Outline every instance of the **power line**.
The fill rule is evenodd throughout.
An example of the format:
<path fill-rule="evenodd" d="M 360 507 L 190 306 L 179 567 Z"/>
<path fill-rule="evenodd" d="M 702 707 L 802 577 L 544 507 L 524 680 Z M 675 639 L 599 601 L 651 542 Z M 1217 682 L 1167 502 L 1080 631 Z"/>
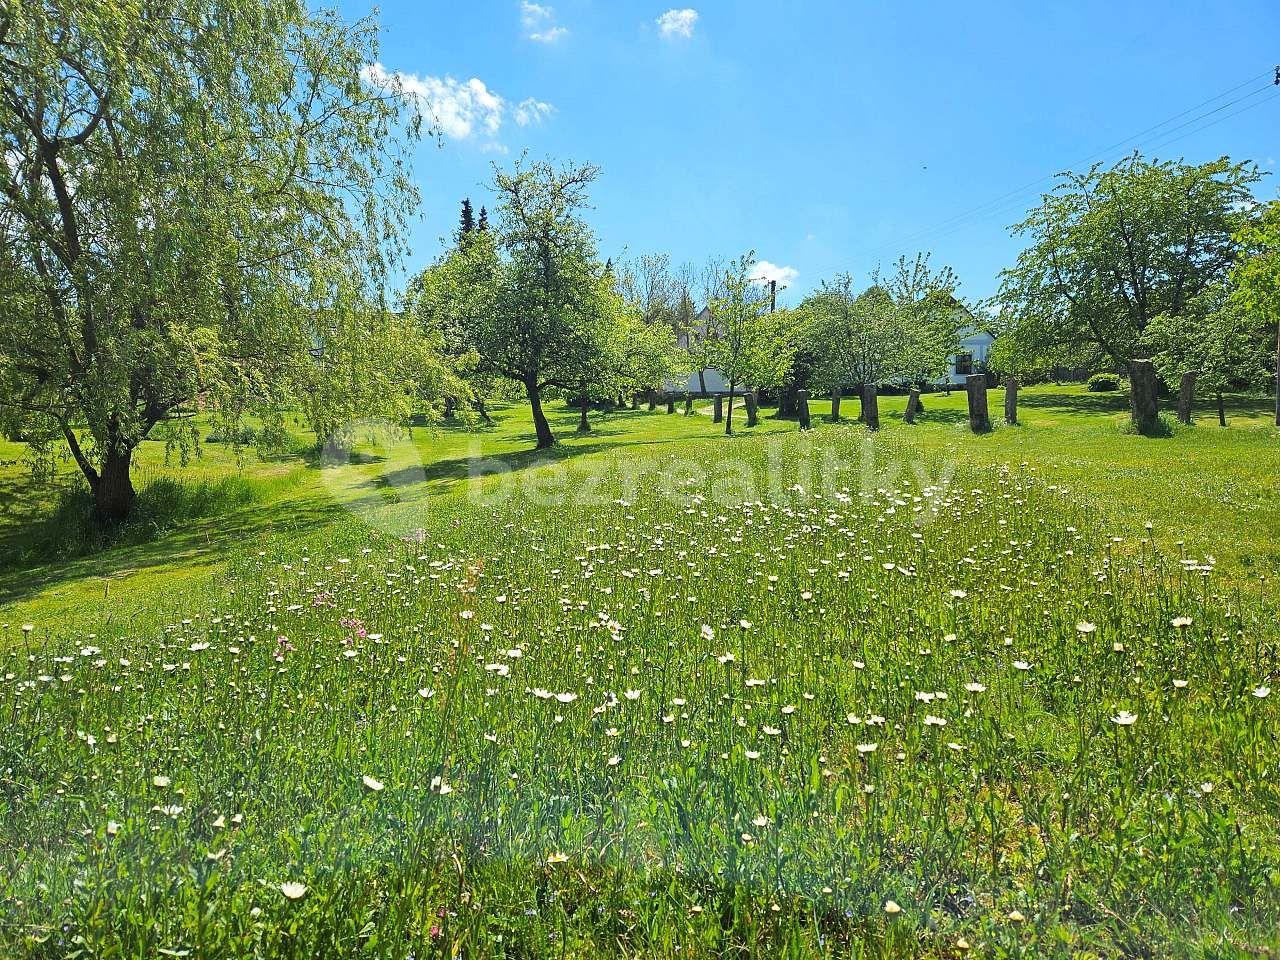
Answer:
<path fill-rule="evenodd" d="M 934 240 L 945 238 L 963 231 L 989 217 L 1001 214 L 1011 214 L 1017 212 L 1027 201 L 1020 197 L 994 207 L 975 217 L 940 229 L 920 232 L 913 237 L 871 248 L 871 253 L 890 250 L 924 237 Z M 1149 149 L 1164 147 L 1189 137 L 1272 100 L 1280 99 L 1280 92 L 1274 92 L 1271 96 L 1267 97 L 1173 137 L 1166 139 L 1160 139 L 1148 145 Z"/>
<path fill-rule="evenodd" d="M 982 219 L 1007 208 L 1006 200 L 1024 196 L 1029 190 L 1054 181 L 1057 175 L 1045 175 L 985 202 L 946 219 L 924 230 L 918 231 L 896 240 L 866 248 L 854 255 L 869 256 L 906 245 L 927 237 L 948 235 L 954 232 L 954 228 L 966 226 L 975 219 Z M 1130 136 L 1116 142 L 1074 162 L 1071 166 L 1080 166 L 1103 157 L 1120 147 L 1132 144 L 1136 147 L 1143 146 L 1138 141 L 1146 135 L 1166 128 L 1169 124 L 1265 79 L 1273 80 L 1271 71 L 1265 71 L 1179 112 Z M 1163 130 L 1156 139 L 1202 121 L 1222 111 L 1272 89 L 1276 85 L 1280 85 L 1280 67 L 1276 67 L 1274 80 L 1226 103 L 1221 104 L 1174 127 Z M 1238 114 L 1272 98 L 1268 97 L 1173 139 L 1159 141 L 1156 146 L 1167 145 Z"/>

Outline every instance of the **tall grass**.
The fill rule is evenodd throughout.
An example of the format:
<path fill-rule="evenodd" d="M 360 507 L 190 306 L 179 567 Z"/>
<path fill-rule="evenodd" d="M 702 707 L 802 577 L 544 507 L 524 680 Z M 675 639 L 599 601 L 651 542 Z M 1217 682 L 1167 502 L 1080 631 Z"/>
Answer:
<path fill-rule="evenodd" d="M 816 476 L 789 454 L 781 484 L 761 455 L 730 480 L 716 449 L 634 482 L 607 476 L 590 497 L 455 504 L 399 536 L 347 521 L 314 538 L 243 557 L 214 608 L 77 635 L 44 623 L 12 636 L 0 686 L 0 940 L 14 956 L 372 957 L 479 956 L 1231 956 L 1280 949 L 1280 814 L 1276 609 L 1265 584 L 1221 584 L 1209 557 L 1161 554 L 1143 529 L 1113 529 L 1032 473 L 965 473 L 950 483 L 867 475 L 838 461 Z M 859 430 L 827 438 L 839 455 Z"/>

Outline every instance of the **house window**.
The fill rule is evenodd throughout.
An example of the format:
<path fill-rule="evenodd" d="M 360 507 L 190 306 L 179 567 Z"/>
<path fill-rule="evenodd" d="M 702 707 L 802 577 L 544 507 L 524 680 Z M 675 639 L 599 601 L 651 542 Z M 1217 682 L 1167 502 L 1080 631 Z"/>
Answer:
<path fill-rule="evenodd" d="M 956 355 L 955 362 L 955 373 L 958 375 L 970 375 L 973 371 L 973 355 L 969 352 L 963 352 Z"/>

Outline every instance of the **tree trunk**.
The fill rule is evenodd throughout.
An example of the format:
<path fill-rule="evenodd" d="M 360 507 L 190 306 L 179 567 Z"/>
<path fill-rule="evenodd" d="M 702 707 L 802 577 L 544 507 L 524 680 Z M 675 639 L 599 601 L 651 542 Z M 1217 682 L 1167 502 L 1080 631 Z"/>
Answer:
<path fill-rule="evenodd" d="M 698 372 L 698 378 L 700 391 L 700 395 L 704 398 L 707 394 L 707 391 L 705 377 L 705 369 L 700 368 Z"/>
<path fill-rule="evenodd" d="M 722 423 L 724 418 L 723 409 L 723 394 L 718 392 L 714 395 L 714 406 L 713 423 Z"/>
<path fill-rule="evenodd" d="M 842 392 L 839 385 L 832 387 L 831 394 L 831 422 L 839 422 L 840 418 L 840 405 L 842 397 Z"/>
<path fill-rule="evenodd" d="M 1188 371 L 1183 373 L 1180 381 L 1177 414 L 1177 419 L 1182 423 L 1188 425 L 1192 423 L 1192 412 L 1196 371 Z"/>
<path fill-rule="evenodd" d="M 880 421 L 878 407 L 878 392 L 875 383 L 868 383 L 862 389 L 862 420 L 869 429 L 877 432 L 880 428 Z"/>
<path fill-rule="evenodd" d="M 689 416 L 693 414 L 693 396 L 691 391 L 684 394 L 684 416 Z"/>
<path fill-rule="evenodd" d="M 733 380 L 730 380 L 729 386 L 727 410 L 725 418 L 725 435 L 732 435 L 732 421 L 733 405 L 735 384 Z"/>
<path fill-rule="evenodd" d="M 985 374 L 973 374 L 966 377 L 966 387 L 970 428 L 975 433 L 984 433 L 989 431 L 991 427 L 987 395 L 987 383 Z"/>
<path fill-rule="evenodd" d="M 799 420 L 800 430 L 806 430 L 810 429 L 811 424 L 810 413 L 808 403 L 810 391 L 806 390 L 797 390 L 797 412 Z"/>
<path fill-rule="evenodd" d="M 755 390 L 749 390 L 744 396 L 744 401 L 746 406 L 747 418 L 747 427 L 755 427 L 758 423 L 758 399 Z"/>
<path fill-rule="evenodd" d="M 647 401 L 648 411 L 652 412 L 656 409 L 657 395 L 656 390 L 650 389 L 647 392 Z"/>
<path fill-rule="evenodd" d="M 482 421 L 486 424 L 491 424 L 493 421 L 487 410 L 486 404 L 484 400 L 479 398 L 474 401 L 474 407 Z"/>
<path fill-rule="evenodd" d="M 1130 398 L 1132 422 L 1139 433 L 1150 436 L 1159 430 L 1159 418 L 1155 371 L 1151 360 L 1135 360 L 1130 363 Z"/>
<path fill-rule="evenodd" d="M 589 403 L 589 397 L 587 392 L 584 388 L 580 398 L 580 415 L 577 429 L 577 433 L 582 434 L 589 433 L 591 429 L 588 417 Z"/>
<path fill-rule="evenodd" d="M 91 479 L 91 487 L 94 498 L 95 511 L 99 519 L 112 520 L 123 520 L 132 510 L 136 497 L 130 474 L 132 447 L 116 447 L 104 458 L 96 479 Z"/>
<path fill-rule="evenodd" d="M 914 424 L 916 416 L 921 408 L 919 389 L 911 388 L 904 415 L 904 422 L 908 424 Z"/>
<path fill-rule="evenodd" d="M 667 414 L 675 414 L 675 405 L 676 401 L 674 393 L 666 393 Z"/>
<path fill-rule="evenodd" d="M 1010 425 L 1018 425 L 1017 410 L 1017 398 L 1019 387 L 1019 383 L 1016 377 L 1010 376 L 1006 380 L 1005 385 L 1004 408 L 1005 422 Z"/>
<path fill-rule="evenodd" d="M 789 383 L 780 390 L 778 407 L 775 415 L 779 418 L 784 418 L 794 416 L 796 411 L 796 393 L 798 389 L 794 383 Z"/>
<path fill-rule="evenodd" d="M 1222 393 L 1218 391 L 1217 398 L 1217 406 L 1219 425 L 1226 428 L 1227 424 L 1225 413 L 1224 398 Z"/>
<path fill-rule="evenodd" d="M 556 440 L 543 411 L 540 396 L 540 388 L 535 380 L 531 379 L 526 381 L 525 385 L 532 412 L 537 441 L 536 449 L 546 449 L 556 445 Z"/>

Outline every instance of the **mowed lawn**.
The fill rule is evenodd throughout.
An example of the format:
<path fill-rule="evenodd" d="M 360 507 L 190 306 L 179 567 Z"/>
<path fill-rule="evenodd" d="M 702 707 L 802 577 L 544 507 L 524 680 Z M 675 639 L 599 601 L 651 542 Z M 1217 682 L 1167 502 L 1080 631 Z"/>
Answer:
<path fill-rule="evenodd" d="M 229 557 L 297 543 L 323 543 L 326 526 L 369 520 L 404 528 L 440 523 L 480 477 L 501 468 L 528 475 L 517 493 L 532 488 L 556 497 L 557 475 L 570 478 L 562 496 L 582 495 L 572 479 L 615 469 L 653 473 L 716 444 L 727 458 L 756 445 L 778 444 L 798 427 L 765 409 L 758 427 L 746 429 L 744 410 L 735 410 L 736 434 L 729 439 L 710 419 L 711 405 L 701 403 L 693 417 L 666 414 L 665 407 L 592 414 L 592 433 L 576 435 L 577 412 L 557 403 L 548 406 L 561 446 L 548 454 L 534 451 L 530 414 L 520 403 L 497 408 L 494 425 L 414 427 L 406 438 L 370 437 L 348 464 L 325 464 L 308 448 L 309 436 L 296 428 L 294 450 L 261 455 L 254 449 L 206 442 L 186 467 L 158 441 L 144 444 L 136 461 L 135 484 L 143 491 L 159 481 L 177 481 L 182 495 L 153 505 L 118 544 L 87 551 L 79 541 L 82 526 L 55 515 L 61 492 L 80 481 L 68 462 L 54 482 L 33 479 L 21 444 L 0 441 L 0 618 L 6 621 L 91 622 L 153 605 L 178 609 L 197 594 L 214 589 Z M 900 422 L 905 397 L 881 396 L 882 430 L 859 449 L 864 487 L 913 470 L 969 483 L 991 470 L 1034 471 L 1107 519 L 1115 529 L 1138 535 L 1149 521 L 1157 542 L 1174 551 L 1213 556 L 1222 570 L 1243 575 L 1280 576 L 1280 439 L 1265 398 L 1229 398 L 1226 430 L 1206 404 L 1192 428 L 1177 427 L 1165 438 L 1144 438 L 1128 432 L 1124 394 L 1087 394 L 1080 386 L 1042 386 L 1022 390 L 1019 427 L 1002 425 L 1000 389 L 989 392 L 996 430 L 981 437 L 968 432 L 964 392 L 925 395 L 925 411 L 913 427 Z M 824 440 L 833 431 L 859 431 L 856 400 L 844 398 L 842 424 L 828 423 L 829 401 L 815 401 L 808 448 L 779 448 L 778 458 L 810 455 L 819 471 Z"/>

